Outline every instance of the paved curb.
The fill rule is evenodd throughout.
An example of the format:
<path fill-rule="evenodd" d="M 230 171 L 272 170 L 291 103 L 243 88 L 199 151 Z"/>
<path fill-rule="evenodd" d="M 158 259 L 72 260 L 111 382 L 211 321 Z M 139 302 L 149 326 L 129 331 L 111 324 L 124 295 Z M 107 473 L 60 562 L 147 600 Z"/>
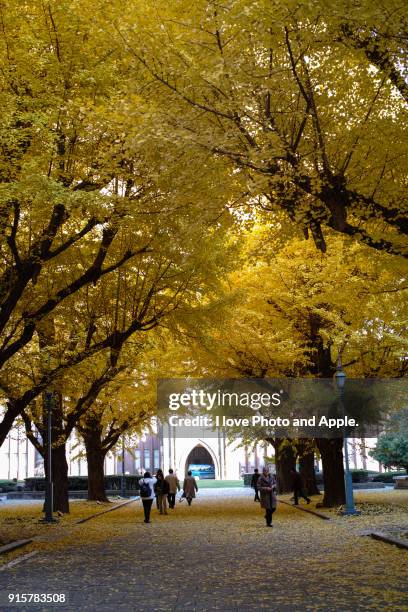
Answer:
<path fill-rule="evenodd" d="M 312 514 L 324 520 L 331 520 L 331 516 L 330 518 L 329 516 L 311 509 L 293 505 L 292 503 L 281 500 L 278 497 L 278 502 L 281 503 L 285 504 L 291 507 L 295 510 L 297 510 Z"/>
<path fill-rule="evenodd" d="M 23 539 L 25 540 L 20 540 L 12 542 L 6 545 L 0 547 L 0 554 L 8 553 L 9 552 L 15 549 L 17 549 L 26 545 L 32 542 L 34 540 L 32 539 Z"/>
<path fill-rule="evenodd" d="M 380 532 L 372 532 L 367 535 L 369 535 L 374 539 L 393 545 L 394 545 L 400 548 L 408 550 L 408 541 L 406 542 L 397 538 L 392 537 L 384 534 Z"/>
<path fill-rule="evenodd" d="M 29 544 L 38 540 L 44 536 L 35 536 L 30 539 L 16 541 L 0 547 L 0 555 L 4 554 Z M 106 513 L 111 512 L 136 501 L 138 498 L 132 499 L 120 504 L 116 505 L 113 507 L 80 520 L 72 525 L 76 525 L 84 523 L 90 520 Z M 17 558 L 23 560 L 28 557 L 33 555 L 31 553 L 28 555 L 24 555 Z M 2 566 L 1 570 L 6 568 L 10 566 L 10 564 L 5 564 L 7 565 Z M 16 560 L 13 560 L 12 564 L 14 565 Z M 58 534 L 59 536 L 63 534 Z"/>
<path fill-rule="evenodd" d="M 129 500 L 123 503 L 114 506 L 114 507 L 104 510 L 93 515 L 87 517 L 76 522 L 75 524 L 81 524 L 86 522 L 92 519 L 105 514 L 111 512 L 127 505 L 136 501 L 137 501 L 138 497 L 137 498 Z"/>
<path fill-rule="evenodd" d="M 2 565 L 0 568 L 0 572 L 8 569 L 20 563 L 25 560 L 30 558 L 38 554 L 40 552 L 38 551 L 34 551 L 27 554 L 23 555 L 20 556 L 6 564 Z"/>

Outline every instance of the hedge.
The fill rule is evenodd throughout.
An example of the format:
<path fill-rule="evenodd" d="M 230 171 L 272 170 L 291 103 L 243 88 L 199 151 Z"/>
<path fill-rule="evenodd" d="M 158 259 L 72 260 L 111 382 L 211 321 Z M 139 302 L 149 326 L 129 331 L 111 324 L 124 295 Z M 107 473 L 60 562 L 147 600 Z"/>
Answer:
<path fill-rule="evenodd" d="M 88 476 L 68 476 L 68 489 L 71 491 L 84 491 L 88 489 Z M 32 477 L 24 479 L 26 484 L 25 489 L 29 491 L 45 491 L 46 478 Z M 105 490 L 121 490 L 121 485 L 122 475 L 105 475 L 104 480 Z M 143 477 L 140 475 L 125 475 L 125 490 L 139 490 L 139 480 Z"/>
<path fill-rule="evenodd" d="M 349 471 L 351 471 L 352 477 L 352 482 L 359 483 L 368 482 L 369 478 L 369 472 L 366 470 L 357 470 L 353 469 Z M 251 480 L 253 473 L 245 473 L 243 476 L 244 482 L 244 486 L 250 486 Z M 316 480 L 317 485 L 323 485 L 323 472 L 315 472 Z"/>
<path fill-rule="evenodd" d="M 12 480 L 8 479 L 2 479 L 4 480 L 0 480 L 0 493 L 3 492 L 8 492 L 19 491 L 25 488 L 25 483 L 22 481 L 18 481 L 15 479 Z"/>
<path fill-rule="evenodd" d="M 408 472 L 404 471 L 397 471 L 393 472 L 389 472 L 379 473 L 375 476 L 372 478 L 373 482 L 380 482 L 393 484 L 394 482 L 394 477 L 399 476 L 406 476 Z"/>
<path fill-rule="evenodd" d="M 352 476 L 352 482 L 355 483 L 361 483 L 368 482 L 369 478 L 369 474 L 367 470 L 361 469 L 352 469 L 351 471 L 350 469 Z"/>

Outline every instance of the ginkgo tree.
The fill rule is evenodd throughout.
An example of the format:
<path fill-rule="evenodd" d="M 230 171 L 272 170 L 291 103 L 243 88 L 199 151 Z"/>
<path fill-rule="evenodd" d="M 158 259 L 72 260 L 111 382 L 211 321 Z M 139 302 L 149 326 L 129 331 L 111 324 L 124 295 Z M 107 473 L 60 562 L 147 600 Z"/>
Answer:
<path fill-rule="evenodd" d="M 105 493 L 104 470 L 105 457 L 110 452 L 115 452 L 119 440 L 126 434 L 128 438 L 136 435 L 139 437 L 145 432 L 151 429 L 156 416 L 156 382 L 161 363 L 165 362 L 167 367 L 178 367 L 167 362 L 167 355 L 173 340 L 171 336 L 164 340 L 162 328 L 158 328 L 142 339 L 142 343 L 132 340 L 126 348 L 120 360 L 123 364 L 122 371 L 104 387 L 98 397 L 77 423 L 77 432 L 83 441 L 86 455 L 88 476 L 88 500 L 108 501 Z M 169 375 L 169 368 L 165 373 Z"/>
<path fill-rule="evenodd" d="M 0 347 L 1 385 L 8 403 L 0 427 L 0 444 L 4 441 L 16 416 L 66 368 L 75 365 L 88 356 L 88 351 L 68 351 L 67 359 L 50 368 L 42 368 L 43 375 L 30 387 L 22 384 L 17 395 L 9 385 L 18 360 L 36 345 L 39 328 L 43 320 L 51 321 L 66 299 L 72 305 L 75 294 L 107 277 L 127 263 L 171 240 L 171 232 L 195 233 L 191 228 L 197 218 L 223 224 L 228 176 L 220 164 L 215 165 L 209 155 L 196 151 L 193 157 L 196 165 L 206 172 L 199 174 L 191 166 L 191 153 L 176 145 L 170 150 L 152 136 L 144 119 L 143 101 L 129 88 L 129 79 L 134 80 L 110 39 L 109 32 L 100 28 L 95 20 L 93 3 L 49 2 L 22 2 L 19 10 L 12 2 L 2 3 L 3 43 L 1 49 L 5 66 L 0 83 L 5 101 L 2 125 L 3 160 L 1 190 L 1 215 L 3 231 L 0 240 L 0 310 Z M 107 349 L 114 340 L 110 335 L 92 351 Z M 209 197 L 212 202 L 203 204 L 203 197 Z"/>
<path fill-rule="evenodd" d="M 39 397 L 49 379 L 48 373 L 43 373 L 47 350 L 54 360 L 54 387 L 58 404 L 53 413 L 53 470 L 58 484 L 55 500 L 62 511 L 68 511 L 67 484 L 67 468 L 64 444 L 79 420 L 92 405 L 105 385 L 116 377 L 125 367 L 121 351 L 134 335 L 142 335 L 160 325 L 170 326 L 180 317 L 191 318 L 195 310 L 202 308 L 217 295 L 221 287 L 219 277 L 223 275 L 231 264 L 225 244 L 225 230 L 221 225 L 218 230 L 208 228 L 208 221 L 204 216 L 201 226 L 188 227 L 186 214 L 179 218 L 179 227 L 176 233 L 177 222 L 173 215 L 171 232 L 164 226 L 160 233 L 160 246 L 139 258 L 138 262 L 129 263 L 120 270 L 114 283 L 106 276 L 95 287 L 83 289 L 55 309 L 53 317 L 47 320 L 47 326 L 42 326 L 38 345 L 32 344 L 29 362 L 23 365 L 16 357 L 11 366 L 18 364 L 20 375 L 16 380 L 10 369 L 7 382 L 3 384 L 9 394 L 16 393 L 12 403 L 18 406 L 26 424 L 29 438 L 44 455 L 44 447 L 31 428 L 31 420 L 43 435 L 45 427 L 42 403 L 22 407 L 22 403 Z M 137 359 L 137 353 L 127 359 Z M 66 407 L 65 397 L 71 398 Z M 84 382 L 79 386 L 78 379 Z"/>
<path fill-rule="evenodd" d="M 176 312 L 180 303 L 192 309 L 206 286 L 211 295 L 228 258 L 220 235 L 232 224 L 226 206 L 232 181 L 225 167 L 200 150 L 188 151 L 180 145 L 168 150 L 167 143 L 159 141 L 144 119 L 143 101 L 128 84 L 133 79 L 109 35 L 95 19 L 93 3 L 51 2 L 2 3 L 2 56 L 5 67 L 0 82 L 4 103 L 1 144 L 3 148 L 1 194 L 1 301 L 0 334 L 1 394 L 7 405 L 0 426 L 0 444 L 19 415 L 25 420 L 28 434 L 43 455 L 45 435 L 38 441 L 32 424 L 44 435 L 44 417 L 41 394 L 47 389 L 54 388 L 53 462 L 57 485 L 56 502 L 63 511 L 68 508 L 66 474 L 65 441 L 70 432 L 103 387 L 117 373 L 120 351 L 133 334 L 148 331 Z M 68 416 L 65 407 L 70 377 L 81 375 L 85 376 L 80 395 L 73 398 Z M 112 305 L 120 301 L 120 319 Z"/>
<path fill-rule="evenodd" d="M 407 264 L 335 235 L 330 235 L 329 250 L 325 255 L 315 250 L 314 246 L 296 238 L 280 249 L 269 248 L 267 238 L 269 227 L 260 225 L 247 236 L 243 267 L 228 275 L 234 307 L 224 309 L 223 324 L 217 325 L 207 337 L 200 339 L 195 356 L 207 376 L 292 378 L 305 377 L 332 378 L 335 372 L 338 353 L 342 354 L 344 366 L 349 377 L 404 377 L 407 367 L 405 322 Z M 325 477 L 325 505 L 337 505 L 344 502 L 342 438 L 334 439 L 317 439 L 315 448 L 321 455 Z M 305 461 L 301 441 L 289 444 L 281 440 L 267 440 L 274 443 L 282 490 L 290 489 L 289 468 L 294 465 L 297 453 Z M 241 431 L 247 442 L 262 436 L 262 429 L 249 431 Z M 283 452 L 284 460 L 280 462 L 279 451 Z"/>

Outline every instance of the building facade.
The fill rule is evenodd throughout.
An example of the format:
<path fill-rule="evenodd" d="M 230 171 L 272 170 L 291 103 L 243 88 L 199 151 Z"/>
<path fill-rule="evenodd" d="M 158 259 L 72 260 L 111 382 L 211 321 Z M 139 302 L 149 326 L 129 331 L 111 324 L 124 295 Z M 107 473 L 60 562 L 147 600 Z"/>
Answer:
<path fill-rule="evenodd" d="M 154 472 L 160 467 L 166 472 L 171 467 L 182 479 L 189 468 L 195 471 L 195 476 L 225 480 L 239 480 L 243 473 L 251 472 L 256 468 L 260 469 L 266 461 L 270 462 L 274 453 L 272 445 L 258 444 L 250 448 L 243 445 L 239 438 L 230 443 L 222 429 L 215 431 L 203 429 L 199 431 L 195 430 L 192 437 L 178 437 L 174 428 L 167 424 L 157 427 L 156 433 L 147 433 L 133 442 L 121 440 L 114 451 L 108 454 L 105 460 L 105 474 L 140 474 L 147 470 Z M 0 479 L 9 479 L 24 480 L 24 478 L 44 475 L 43 459 L 26 437 L 22 426 L 15 426 L 0 449 Z M 375 439 L 362 440 L 349 440 L 350 467 L 354 468 L 381 471 L 381 466 L 368 455 L 368 451 L 375 443 Z M 73 435 L 66 444 L 69 475 L 87 475 L 87 465 L 84 448 Z M 124 454 L 124 465 L 121 463 Z"/>
<path fill-rule="evenodd" d="M 162 449 L 162 464 L 165 471 L 171 468 L 175 470 L 179 476 L 183 476 L 191 468 L 198 476 L 200 466 L 207 466 L 207 472 L 205 476 L 223 480 L 237 480 L 241 478 L 243 473 L 250 472 L 255 468 L 259 468 L 265 463 L 265 458 L 273 456 L 273 448 L 266 444 L 258 444 L 251 448 L 245 447 L 240 439 L 230 442 L 221 428 L 215 430 L 204 428 L 194 428 L 194 435 L 190 437 L 177 436 L 176 428 L 166 424 L 160 428 L 159 433 Z"/>

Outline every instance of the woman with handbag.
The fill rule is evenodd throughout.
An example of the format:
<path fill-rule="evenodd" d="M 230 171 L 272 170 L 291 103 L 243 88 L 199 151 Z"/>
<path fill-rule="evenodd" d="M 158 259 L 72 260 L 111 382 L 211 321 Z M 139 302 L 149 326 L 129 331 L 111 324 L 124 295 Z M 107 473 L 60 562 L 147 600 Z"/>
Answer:
<path fill-rule="evenodd" d="M 187 501 L 190 507 L 192 500 L 195 496 L 196 491 L 198 491 L 198 487 L 195 479 L 192 475 L 192 471 L 188 471 L 186 478 L 184 479 L 183 488 L 183 494 Z"/>
<path fill-rule="evenodd" d="M 272 527 L 272 515 L 276 508 L 277 503 L 276 496 L 276 481 L 274 476 L 269 472 L 269 468 L 265 466 L 259 479 L 257 485 L 260 496 L 261 507 L 266 510 L 265 511 L 266 526 Z"/>

